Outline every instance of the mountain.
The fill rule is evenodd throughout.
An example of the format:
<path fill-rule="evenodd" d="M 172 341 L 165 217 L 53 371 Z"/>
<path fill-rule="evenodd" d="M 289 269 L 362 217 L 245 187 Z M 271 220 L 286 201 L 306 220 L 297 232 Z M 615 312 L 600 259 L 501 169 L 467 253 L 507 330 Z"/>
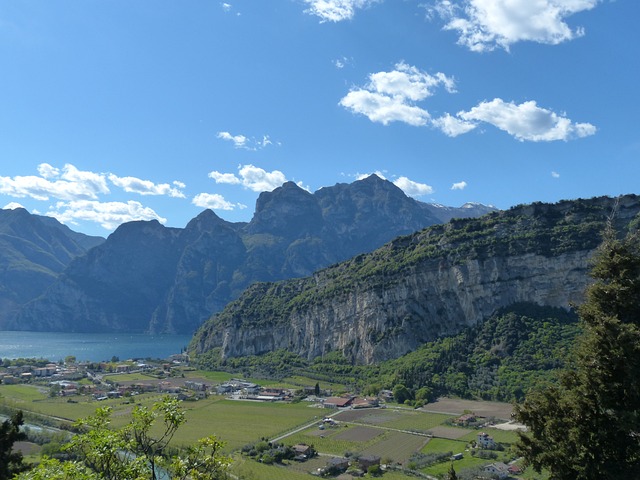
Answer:
<path fill-rule="evenodd" d="M 0 318 L 10 318 L 15 315 L 20 306 L 43 293 L 57 278 L 60 273 L 77 257 L 103 242 L 103 238 L 89 236 L 74 232 L 51 217 L 32 215 L 22 208 L 0 210 Z"/>
<path fill-rule="evenodd" d="M 28 330 L 101 332 L 106 331 L 192 333 L 209 317 L 241 294 L 243 290 L 256 281 L 273 281 L 306 276 L 319 269 L 374 249 L 400 235 L 405 235 L 441 221 L 437 214 L 441 208 L 427 209 L 424 204 L 408 197 L 392 183 L 373 175 L 360 181 L 323 188 L 312 194 L 289 181 L 273 191 L 260 194 L 252 220 L 247 223 L 228 223 L 209 210 L 204 211 L 183 229 L 167 228 L 156 222 L 132 222 L 122 225 L 101 245 L 73 261 L 43 295 L 24 306 L 13 321 L 5 322 L 4 328 Z M 462 208 L 457 210 L 459 215 L 477 215 L 479 211 Z"/>
<path fill-rule="evenodd" d="M 282 349 L 310 360 L 338 350 L 354 363 L 367 364 L 398 357 L 440 337 L 455 334 L 488 318 L 495 312 L 515 304 L 526 303 L 566 309 L 582 300 L 588 277 L 589 261 L 599 243 L 606 224 L 611 221 L 620 232 L 640 224 L 640 198 L 633 194 L 615 199 L 604 197 L 547 204 L 537 203 L 490 214 L 476 219 L 451 220 L 448 224 L 432 226 L 416 233 L 398 238 L 369 254 L 362 254 L 305 278 L 282 282 L 254 284 L 239 298 L 203 325 L 194 338 L 190 348 L 197 354 L 214 352 L 224 358 L 261 354 Z"/>

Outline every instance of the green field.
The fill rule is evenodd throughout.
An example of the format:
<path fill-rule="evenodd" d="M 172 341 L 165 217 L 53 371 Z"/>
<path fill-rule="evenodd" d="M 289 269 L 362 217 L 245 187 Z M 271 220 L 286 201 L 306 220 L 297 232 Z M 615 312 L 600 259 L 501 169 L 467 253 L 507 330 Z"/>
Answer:
<path fill-rule="evenodd" d="M 303 443 L 313 445 L 323 456 L 304 463 L 292 463 L 287 466 L 268 466 L 243 458 L 236 453 L 232 472 L 240 479 L 287 479 L 310 478 L 309 471 L 314 471 L 326 464 L 327 456 L 364 455 L 375 455 L 406 467 L 412 454 L 418 451 L 425 454 L 448 452 L 464 454 L 463 459 L 453 462 L 457 471 L 481 466 L 495 461 L 472 456 L 468 448 L 480 430 L 459 429 L 461 435 L 459 439 L 437 438 L 438 429 L 450 438 L 458 427 L 444 427 L 451 415 L 432 413 L 405 408 L 393 409 L 346 410 L 339 413 L 312 407 L 306 402 L 288 404 L 228 400 L 224 397 L 213 395 L 206 399 L 183 403 L 188 421 L 175 433 L 174 442 L 176 446 L 187 445 L 202 437 L 214 434 L 225 443 L 225 453 L 237 452 L 245 445 L 264 438 L 271 439 L 285 435 L 281 442 L 288 445 Z M 158 393 L 149 393 L 126 398 L 97 401 L 87 396 L 74 397 L 72 401 L 60 397 L 50 398 L 48 389 L 25 385 L 0 385 L 0 403 L 21 410 L 71 421 L 94 414 L 97 407 L 112 406 L 112 424 L 116 428 L 126 424 L 135 405 L 151 406 L 164 396 Z M 485 429 L 495 440 L 505 446 L 505 452 L 499 452 L 498 460 L 509 461 L 509 448 L 517 439 L 516 432 L 493 429 Z M 450 460 L 420 470 L 426 474 L 441 478 L 448 471 Z M 319 429 L 322 418 L 332 412 L 338 425 Z M 391 480 L 411 477 L 399 471 L 389 471 L 383 476 Z M 522 478 L 540 479 L 547 478 L 527 472 Z M 426 433 L 433 429 L 435 437 L 431 439 Z M 196 373 L 190 378 L 203 378 Z M 227 379 L 223 374 L 216 379 Z"/>

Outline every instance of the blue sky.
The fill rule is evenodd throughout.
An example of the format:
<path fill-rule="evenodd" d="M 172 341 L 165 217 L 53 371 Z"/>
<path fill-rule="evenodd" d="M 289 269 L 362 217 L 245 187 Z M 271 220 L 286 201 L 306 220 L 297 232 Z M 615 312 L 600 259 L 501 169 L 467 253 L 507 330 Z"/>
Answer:
<path fill-rule="evenodd" d="M 377 172 L 418 200 L 455 206 L 474 201 L 505 209 L 516 204 L 638 192 L 640 173 L 639 80 L 640 74 L 640 3 L 633 0 L 243 0 L 216 1 L 114 0 L 17 0 L 0 2 L 0 207 L 23 206 L 33 213 L 53 215 L 76 231 L 106 236 L 124 221 L 156 219 L 168 226 L 181 227 L 207 207 L 228 221 L 249 221 L 259 194 L 290 180 L 311 191 Z"/>

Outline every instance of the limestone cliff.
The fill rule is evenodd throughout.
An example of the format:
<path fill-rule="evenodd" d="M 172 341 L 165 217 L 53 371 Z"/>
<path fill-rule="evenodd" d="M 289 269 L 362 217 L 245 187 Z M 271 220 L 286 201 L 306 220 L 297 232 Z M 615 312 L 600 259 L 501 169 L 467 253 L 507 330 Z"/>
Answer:
<path fill-rule="evenodd" d="M 498 309 L 522 302 L 565 308 L 580 302 L 588 280 L 589 259 L 600 241 L 600 235 L 614 210 L 616 228 L 623 232 L 632 221 L 637 223 L 640 201 L 635 195 L 618 199 L 602 198 L 522 206 L 476 219 L 454 220 L 445 225 L 434 226 L 412 235 L 399 238 L 370 254 L 362 255 L 303 279 L 277 283 L 255 285 L 206 324 L 195 336 L 191 347 L 197 354 L 218 348 L 223 357 L 257 355 L 283 348 L 311 359 L 333 350 L 341 350 L 355 362 L 368 363 L 400 356 L 437 337 L 456 333 L 465 327 L 482 321 Z"/>

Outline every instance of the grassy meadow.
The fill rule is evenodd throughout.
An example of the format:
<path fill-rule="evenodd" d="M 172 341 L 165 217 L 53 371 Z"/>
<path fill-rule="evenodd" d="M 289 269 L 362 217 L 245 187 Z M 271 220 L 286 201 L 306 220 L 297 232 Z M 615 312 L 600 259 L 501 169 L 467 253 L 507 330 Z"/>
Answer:
<path fill-rule="evenodd" d="M 291 403 L 270 403 L 230 400 L 222 396 L 212 395 L 205 399 L 184 402 L 187 421 L 178 431 L 173 441 L 176 446 L 185 446 L 204 436 L 215 435 L 225 443 L 225 452 L 234 456 L 232 472 L 238 479 L 293 479 L 311 478 L 310 473 L 325 465 L 329 456 L 349 456 L 376 455 L 400 468 L 405 468 L 411 463 L 413 454 L 463 453 L 463 459 L 453 462 L 457 471 L 480 467 L 497 460 L 480 458 L 471 454 L 470 445 L 475 439 L 479 430 L 455 427 L 449 424 L 453 414 L 428 412 L 421 409 L 389 408 L 336 411 L 312 407 L 309 402 Z M 94 414 L 98 407 L 108 406 L 112 407 L 112 425 L 117 428 L 126 424 L 135 405 L 150 406 L 162 398 L 163 394 L 147 393 L 125 398 L 98 401 L 88 396 L 78 396 L 70 398 L 50 397 L 48 389 L 29 385 L 0 385 L 0 404 L 42 416 L 52 417 L 59 422 L 69 422 Z M 280 442 L 289 445 L 304 443 L 312 445 L 322 455 L 305 463 L 291 462 L 283 466 L 264 465 L 241 456 L 238 451 L 245 445 L 264 439 L 281 438 Z M 497 452 L 499 461 L 508 461 L 513 458 L 509 447 L 518 439 L 515 432 L 490 428 L 485 430 L 506 448 L 503 452 Z M 447 459 L 439 463 L 418 468 L 421 473 L 438 478 L 446 475 L 451 461 Z M 383 477 L 391 480 L 411 477 L 400 470 L 386 471 Z M 209 381 L 228 381 L 228 374 L 207 373 Z M 118 381 L 141 381 L 138 375 L 118 375 Z M 328 414 L 333 416 L 337 425 L 322 424 L 322 419 Z M 529 480 L 547 478 L 528 472 L 521 477 Z M 478 402 L 479 410 L 483 402 Z"/>

